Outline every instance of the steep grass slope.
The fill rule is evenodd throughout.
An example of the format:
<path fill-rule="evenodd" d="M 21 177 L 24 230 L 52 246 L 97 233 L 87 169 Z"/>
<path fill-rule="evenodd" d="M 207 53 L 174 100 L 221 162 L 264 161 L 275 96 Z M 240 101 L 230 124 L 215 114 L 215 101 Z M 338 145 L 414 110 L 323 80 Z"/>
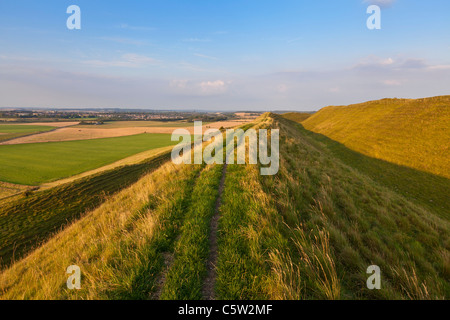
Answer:
<path fill-rule="evenodd" d="M 302 122 L 306 129 L 323 134 L 332 139 L 341 143 L 351 149 L 369 156 L 445 177 L 450 179 L 450 158 L 449 154 L 450 138 L 450 96 L 437 97 L 421 99 L 386 99 L 347 106 L 331 106 L 322 109 L 311 117 Z"/>
<path fill-rule="evenodd" d="M 260 177 L 255 166 L 229 166 L 219 231 L 220 237 L 217 286 L 218 297 L 228 299 L 259 299 L 263 298 L 290 299 L 437 299 L 450 297 L 449 222 L 382 185 L 337 159 L 324 143 L 316 139 L 300 126 L 273 114 L 267 125 L 271 128 L 279 128 L 281 136 L 281 167 L 277 176 Z M 366 288 L 367 268 L 371 265 L 379 265 L 382 273 L 382 290 L 370 290 Z"/>
<path fill-rule="evenodd" d="M 293 112 L 288 112 L 290 113 L 286 113 L 282 114 L 283 117 L 292 121 L 300 123 L 300 122 L 304 121 L 313 115 L 313 113 Z"/>

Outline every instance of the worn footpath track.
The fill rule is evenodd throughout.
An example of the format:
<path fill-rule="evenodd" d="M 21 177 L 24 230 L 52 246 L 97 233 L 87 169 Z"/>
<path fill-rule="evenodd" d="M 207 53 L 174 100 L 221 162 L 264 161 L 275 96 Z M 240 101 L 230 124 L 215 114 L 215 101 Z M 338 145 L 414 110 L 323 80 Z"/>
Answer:
<path fill-rule="evenodd" d="M 214 288 L 215 284 L 216 276 L 216 265 L 218 254 L 217 234 L 220 215 L 220 210 L 222 202 L 222 195 L 225 185 L 225 181 L 227 168 L 227 164 L 223 164 L 222 175 L 218 191 L 218 195 L 215 206 L 215 211 L 214 215 L 211 220 L 210 229 L 209 242 L 210 240 L 210 247 L 209 258 L 207 264 L 208 271 L 207 276 L 204 282 L 203 291 L 203 300 L 215 300 L 216 297 Z"/>

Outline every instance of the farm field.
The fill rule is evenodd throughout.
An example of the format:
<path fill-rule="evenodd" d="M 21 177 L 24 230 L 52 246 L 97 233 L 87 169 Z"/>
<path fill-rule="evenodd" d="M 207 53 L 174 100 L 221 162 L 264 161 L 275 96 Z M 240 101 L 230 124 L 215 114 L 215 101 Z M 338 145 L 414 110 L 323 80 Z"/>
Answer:
<path fill-rule="evenodd" d="M 146 133 L 171 134 L 175 129 L 184 128 L 193 133 L 193 123 L 183 122 L 169 122 L 147 121 L 118 121 L 116 122 L 109 122 L 103 125 L 83 125 L 60 128 L 54 131 L 37 135 L 32 135 L 0 143 L 0 145 L 27 144 L 34 143 L 66 141 L 83 140 L 117 137 L 136 135 Z M 246 120 L 222 121 L 211 123 L 203 123 L 203 130 L 205 131 L 210 128 L 214 128 L 218 129 L 222 127 L 227 128 L 231 128 L 251 121 L 251 119 Z"/>
<path fill-rule="evenodd" d="M 124 158 L 112 163 L 92 170 L 86 171 L 76 175 L 70 177 L 41 184 L 39 187 L 39 190 L 44 190 L 48 189 L 65 184 L 69 183 L 82 178 L 91 176 L 105 171 L 109 171 L 120 167 L 138 164 L 159 155 L 166 154 L 172 150 L 173 146 L 168 146 L 166 147 L 158 148 L 144 151 Z"/>
<path fill-rule="evenodd" d="M 275 176 L 260 176 L 258 165 L 174 165 L 170 162 L 157 167 L 89 210 L 76 209 L 71 201 L 62 200 L 58 207 L 62 214 L 54 214 L 50 194 L 55 188 L 34 195 L 8 207 L 8 211 L 0 211 L 0 226 L 5 225 L 1 243 L 8 244 L 4 250 L 11 255 L 12 246 L 21 236 L 20 228 L 26 225 L 33 239 L 49 239 L 34 250 L 24 249 L 28 254 L 0 272 L 0 299 L 263 299 L 448 299 L 450 295 L 449 235 L 450 225 L 444 209 L 431 209 L 400 193 L 384 181 L 371 178 L 362 168 L 355 168 L 339 158 L 326 139 L 305 129 L 300 125 L 275 114 L 266 114 L 250 125 L 257 129 L 280 129 L 280 172 Z M 83 273 L 82 290 L 68 290 L 64 285 L 67 279 L 64 269 L 73 264 L 80 266 Z M 382 290 L 368 290 L 366 268 L 373 264 L 380 266 L 383 276 Z M 88 179 L 58 187 L 60 193 L 70 198 L 77 183 L 87 183 L 94 188 L 102 184 Z M 73 212 L 72 222 L 52 237 L 48 230 L 60 224 L 65 212 Z M 21 216 L 20 222 L 32 219 L 33 223 L 14 228 L 14 218 L 21 208 L 32 206 L 34 211 Z M 52 224 L 40 216 L 40 201 L 44 201 Z M 109 175 L 125 177 L 114 169 L 99 175 L 102 182 Z M 423 180 L 428 176 L 412 176 Z M 79 186 L 80 193 L 87 188 Z M 84 198 L 93 192 L 86 192 Z"/>
<path fill-rule="evenodd" d="M 178 142 L 172 142 L 170 134 L 139 134 L 141 135 L 112 138 L 59 142 L 53 142 L 33 144 L 7 145 L 0 146 L 0 181 L 26 185 L 38 185 L 42 183 L 68 177 L 109 164 L 129 156 L 148 150 L 155 149 L 176 144 Z"/>
<path fill-rule="evenodd" d="M 109 129 L 123 128 L 140 127 L 149 127 L 147 128 L 156 127 L 185 127 L 189 126 L 189 123 L 185 121 L 156 121 L 148 120 L 146 121 L 107 121 L 100 125 L 98 125 L 102 128 Z M 76 128 L 90 128 L 95 127 L 95 125 L 79 124 Z"/>
<path fill-rule="evenodd" d="M 10 199 L 0 200 L 0 269 L 4 266 L 21 257 L 50 237 L 54 233 L 103 203 L 112 195 L 134 183 L 147 173 L 156 169 L 170 158 L 170 153 L 165 152 L 153 156 L 137 163 L 125 165 L 93 174 L 89 176 L 44 190 L 33 191 Z"/>
<path fill-rule="evenodd" d="M 56 127 L 54 126 L 35 124 L 37 125 L 17 124 L 0 124 L 0 142 L 28 135 L 45 132 L 56 129 Z"/>

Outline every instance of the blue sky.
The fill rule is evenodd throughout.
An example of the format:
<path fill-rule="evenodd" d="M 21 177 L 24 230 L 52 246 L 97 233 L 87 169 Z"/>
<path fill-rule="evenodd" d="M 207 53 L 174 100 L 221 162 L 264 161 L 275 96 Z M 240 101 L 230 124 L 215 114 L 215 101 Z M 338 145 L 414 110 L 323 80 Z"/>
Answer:
<path fill-rule="evenodd" d="M 301 1 L 232 0 L 96 1 L 79 0 L 63 1 L 0 0 L 0 107 L 108 107 L 165 109 L 252 110 L 316 110 L 327 105 L 347 104 L 388 97 L 412 98 L 450 94 L 450 2 L 446 0 L 333 0 Z M 382 7 L 382 30 L 368 30 L 366 9 L 372 3 Z M 67 30 L 67 7 L 73 3 L 81 8 L 82 30 Z"/>

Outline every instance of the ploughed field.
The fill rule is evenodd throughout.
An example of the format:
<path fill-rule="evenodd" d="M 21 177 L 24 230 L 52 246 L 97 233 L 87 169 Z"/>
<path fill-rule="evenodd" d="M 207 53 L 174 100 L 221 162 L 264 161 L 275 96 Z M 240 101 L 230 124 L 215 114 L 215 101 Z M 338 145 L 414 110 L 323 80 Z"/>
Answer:
<path fill-rule="evenodd" d="M 85 140 L 105 138 L 119 137 L 135 135 L 146 133 L 160 133 L 171 134 L 175 129 L 184 128 L 193 133 L 193 123 L 177 121 L 173 122 L 149 121 L 110 121 L 100 125 L 88 124 L 72 125 L 58 128 L 49 132 L 32 135 L 28 135 L 14 139 L 0 142 L 0 146 L 3 145 L 28 144 L 32 143 L 55 142 L 79 140 Z M 229 128 L 237 126 L 243 123 L 251 121 L 251 119 L 243 119 L 241 120 L 220 121 L 211 123 L 203 122 L 203 129 L 212 128 L 218 129 L 222 127 Z"/>

